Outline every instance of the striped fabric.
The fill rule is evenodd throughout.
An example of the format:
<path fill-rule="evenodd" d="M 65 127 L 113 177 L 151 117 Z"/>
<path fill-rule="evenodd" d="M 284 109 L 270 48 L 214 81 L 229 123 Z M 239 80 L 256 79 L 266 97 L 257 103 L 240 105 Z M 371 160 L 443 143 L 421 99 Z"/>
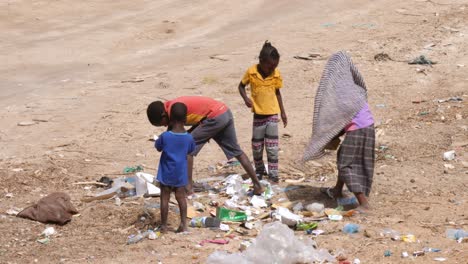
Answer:
<path fill-rule="evenodd" d="M 350 123 L 355 115 L 363 108 L 367 101 L 367 92 L 365 84 L 361 75 L 347 54 L 341 51 L 332 55 L 326 65 L 322 75 L 315 99 L 314 106 L 312 136 L 308 146 L 307 146 L 303 156 L 303 161 L 320 158 L 324 155 L 324 147 Z"/>
<path fill-rule="evenodd" d="M 345 183 L 349 191 L 355 193 L 363 193 L 367 196 L 369 196 L 371 189 L 373 177 L 375 154 L 375 134 L 374 125 L 368 127 L 352 131 L 347 132 L 345 138 L 338 151 L 337 156 L 338 178 Z"/>
<path fill-rule="evenodd" d="M 265 173 L 265 166 L 263 160 L 263 152 L 265 147 L 266 149 L 268 165 L 268 175 L 273 178 L 278 177 L 278 153 L 279 147 L 278 130 L 278 126 L 279 118 L 277 114 L 263 117 L 258 117 L 254 116 L 253 122 L 252 143 L 252 149 L 253 157 L 257 174 L 262 175 Z"/>

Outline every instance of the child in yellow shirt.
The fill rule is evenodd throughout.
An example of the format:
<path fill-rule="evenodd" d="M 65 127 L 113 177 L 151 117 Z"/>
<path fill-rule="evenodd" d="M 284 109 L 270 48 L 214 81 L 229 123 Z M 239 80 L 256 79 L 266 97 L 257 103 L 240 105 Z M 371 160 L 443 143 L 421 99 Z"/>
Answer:
<path fill-rule="evenodd" d="M 280 89 L 282 86 L 282 78 L 277 68 L 279 62 L 280 56 L 277 50 L 270 42 L 266 41 L 261 49 L 259 57 L 259 63 L 252 66 L 247 70 L 238 87 L 240 93 L 247 107 L 251 108 L 254 114 L 253 119 L 252 147 L 257 176 L 261 179 L 262 175 L 266 175 L 263 159 L 263 150 L 266 145 L 268 165 L 268 175 L 271 181 L 275 182 L 279 182 L 278 171 L 278 125 L 279 119 L 278 114 L 281 114 L 281 119 L 285 128 L 287 124 L 287 116 L 283 104 Z M 245 89 L 246 85 L 250 85 L 251 93 L 251 98 L 247 96 Z"/>

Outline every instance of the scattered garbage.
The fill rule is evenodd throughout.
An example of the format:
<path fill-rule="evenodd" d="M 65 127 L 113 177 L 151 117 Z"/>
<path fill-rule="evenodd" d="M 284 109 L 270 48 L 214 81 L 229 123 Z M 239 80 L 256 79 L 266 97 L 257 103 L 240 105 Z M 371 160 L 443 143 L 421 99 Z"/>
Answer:
<path fill-rule="evenodd" d="M 450 102 L 462 102 L 463 100 L 464 99 L 458 96 L 455 97 L 452 97 L 444 99 L 439 99 L 435 101 L 439 103 Z"/>
<path fill-rule="evenodd" d="M 225 239 L 204 239 L 206 240 L 202 240 L 199 244 L 202 246 L 207 243 L 211 243 L 216 244 L 224 245 L 229 243 L 229 240 Z"/>
<path fill-rule="evenodd" d="M 434 261 L 438 261 L 441 262 L 446 261 L 446 258 L 441 257 L 438 257 L 434 258 Z"/>
<path fill-rule="evenodd" d="M 219 220 L 223 221 L 236 222 L 242 222 L 247 220 L 247 216 L 245 212 L 238 211 L 232 210 L 222 207 L 218 207 L 216 211 L 216 216 Z"/>
<path fill-rule="evenodd" d="M 337 203 L 339 206 L 354 205 L 358 204 L 357 198 L 354 196 L 350 197 L 343 197 L 337 198 Z"/>
<path fill-rule="evenodd" d="M 105 177 L 101 177 L 98 181 L 100 183 L 105 184 L 101 186 L 104 186 L 102 187 L 110 188 L 112 186 L 113 180 L 111 178 L 104 176 Z"/>
<path fill-rule="evenodd" d="M 41 234 L 45 236 L 46 237 L 54 235 L 56 232 L 54 228 L 55 227 L 47 227 Z"/>
<path fill-rule="evenodd" d="M 360 226 L 356 224 L 350 223 L 346 224 L 343 228 L 343 232 L 347 234 L 349 234 L 358 233 L 360 228 Z"/>
<path fill-rule="evenodd" d="M 328 215 L 329 220 L 336 221 L 341 221 L 343 218 L 343 216 L 341 215 Z"/>
<path fill-rule="evenodd" d="M 452 151 L 448 151 L 443 154 L 443 159 L 447 161 L 450 161 L 455 159 L 455 154 L 456 156 L 455 150 L 450 150 Z"/>
<path fill-rule="evenodd" d="M 408 64 L 413 64 L 426 65 L 430 65 L 437 64 L 437 62 L 432 61 L 424 56 L 425 55 L 422 55 L 408 62 Z"/>
<path fill-rule="evenodd" d="M 222 222 L 218 219 L 213 217 L 196 217 L 191 219 L 190 226 L 193 227 L 197 227 L 202 228 L 206 227 L 211 228 L 219 228 L 221 223 Z"/>
<path fill-rule="evenodd" d="M 288 226 L 293 227 L 295 226 L 302 221 L 302 216 L 295 214 L 289 211 L 289 209 L 282 207 L 278 207 L 280 208 L 277 208 L 275 215 L 279 221 L 280 220 L 283 224 L 285 224 Z"/>
<path fill-rule="evenodd" d="M 154 232 L 154 231 L 150 229 L 142 233 L 140 231 L 138 234 L 134 235 L 130 235 L 127 240 L 127 244 L 129 245 L 131 244 L 135 244 L 141 241 L 146 238 L 152 239 L 153 240 L 158 238 L 159 236 L 160 238 L 160 232 Z"/>
<path fill-rule="evenodd" d="M 424 256 L 425 254 L 425 252 L 423 251 L 414 251 L 413 254 L 413 256 L 417 257 L 420 256 Z"/>
<path fill-rule="evenodd" d="M 304 208 L 302 202 L 297 203 L 295 206 L 294 204 L 293 211 L 295 213 L 297 213 L 303 210 Z"/>
<path fill-rule="evenodd" d="M 405 242 L 412 243 L 416 242 L 416 237 L 412 234 L 409 234 L 401 236 L 401 240 Z"/>
<path fill-rule="evenodd" d="M 434 248 L 424 247 L 423 250 L 425 252 L 439 252 L 442 250 L 440 249 Z"/>
<path fill-rule="evenodd" d="M 240 243 L 240 246 L 239 250 L 241 251 L 245 251 L 248 247 L 252 245 L 252 242 L 248 241 L 244 241 Z"/>
<path fill-rule="evenodd" d="M 254 208 L 255 207 L 258 208 L 267 207 L 267 205 L 265 201 L 265 199 L 260 196 L 255 195 L 251 198 L 250 202 Z"/>
<path fill-rule="evenodd" d="M 260 264 L 267 263 L 282 263 L 286 264 L 320 262 L 335 262 L 335 257 L 330 254 L 327 249 L 316 249 L 316 243 L 308 237 L 301 240 L 294 236 L 294 232 L 285 225 L 279 222 L 274 222 L 266 225 L 256 238 L 253 240 L 252 245 L 248 246 L 246 250 L 240 253 L 235 253 L 231 254 L 223 251 L 216 251 L 209 256 L 206 263 L 211 264 L 225 263 L 228 264 L 241 264 L 256 263 Z"/>
<path fill-rule="evenodd" d="M 404 251 L 406 252 L 402 252 L 402 256 L 401 254 L 402 258 L 408 258 L 409 256 L 408 252 Z"/>
<path fill-rule="evenodd" d="M 389 237 L 393 240 L 399 240 L 401 239 L 400 234 L 399 232 L 389 228 L 386 228 L 382 230 L 381 235 L 387 237 Z"/>
<path fill-rule="evenodd" d="M 49 237 L 46 237 L 38 239 L 36 241 L 42 244 L 48 244 L 50 242 L 50 238 Z"/>
<path fill-rule="evenodd" d="M 319 213 L 319 214 L 323 212 L 325 208 L 324 205 L 325 204 L 317 203 L 314 203 L 307 205 L 306 208 L 307 211 L 312 212 Z"/>
<path fill-rule="evenodd" d="M 139 165 L 138 165 L 131 167 L 132 166 L 128 166 L 123 169 L 123 173 L 127 174 L 128 173 L 134 173 L 139 172 L 144 170 L 143 166 Z"/>
<path fill-rule="evenodd" d="M 466 231 L 462 229 L 447 229 L 446 232 L 446 237 L 450 239 L 457 240 L 457 242 L 461 243 L 465 238 L 468 238 L 468 231 Z"/>
<path fill-rule="evenodd" d="M 4 212 L 8 215 L 14 216 L 18 215 L 19 212 L 23 210 L 24 209 L 14 207 L 12 208 L 11 208 L 5 211 L 7 212 Z"/>
<path fill-rule="evenodd" d="M 385 250 L 384 255 L 386 257 L 390 257 L 392 254 L 393 253 L 389 250 Z"/>
<path fill-rule="evenodd" d="M 25 218 L 45 223 L 54 223 L 58 224 L 63 225 L 71 221 L 73 215 L 78 213 L 78 212 L 70 201 L 70 197 L 67 193 L 57 192 L 49 195 L 41 199 L 35 204 L 26 208 L 16 215 L 19 217 Z"/>
<path fill-rule="evenodd" d="M 298 223 L 296 226 L 296 230 L 303 231 L 310 231 L 310 233 L 319 226 L 318 225 L 318 224 L 314 222 L 309 222 L 311 223 Z"/>

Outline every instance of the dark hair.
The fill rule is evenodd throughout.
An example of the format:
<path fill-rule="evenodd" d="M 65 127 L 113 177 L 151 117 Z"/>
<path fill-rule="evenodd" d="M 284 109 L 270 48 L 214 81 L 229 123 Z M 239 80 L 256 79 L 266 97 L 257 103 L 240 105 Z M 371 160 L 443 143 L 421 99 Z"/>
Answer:
<path fill-rule="evenodd" d="M 275 47 L 271 45 L 271 43 L 267 40 L 266 40 L 261 49 L 259 56 L 260 61 L 266 60 L 267 59 L 278 60 L 280 57 L 280 55 Z"/>
<path fill-rule="evenodd" d="M 161 123 L 162 119 L 166 112 L 165 113 L 165 108 L 163 103 L 160 101 L 155 101 L 148 105 L 147 112 L 147 116 L 151 124 L 155 125 L 159 125 Z"/>
<path fill-rule="evenodd" d="M 170 121 L 175 122 L 186 122 L 187 110 L 187 108 L 185 104 L 180 102 L 176 102 L 171 106 L 170 115 Z"/>

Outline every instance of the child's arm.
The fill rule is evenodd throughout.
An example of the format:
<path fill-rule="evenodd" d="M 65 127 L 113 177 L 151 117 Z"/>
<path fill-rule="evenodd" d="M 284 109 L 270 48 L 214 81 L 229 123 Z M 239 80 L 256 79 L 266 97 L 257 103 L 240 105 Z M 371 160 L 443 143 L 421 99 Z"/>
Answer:
<path fill-rule="evenodd" d="M 241 95 L 244 100 L 246 106 L 250 108 L 252 107 L 252 103 L 250 99 L 247 95 L 245 90 L 245 86 L 242 81 L 239 84 L 238 88 L 239 90 L 240 95 Z"/>
<path fill-rule="evenodd" d="M 161 134 L 157 140 L 155 142 L 155 147 L 160 153 L 163 149 L 163 134 L 165 133 Z"/>
<path fill-rule="evenodd" d="M 287 116 L 284 107 L 281 94 L 280 89 L 276 89 L 276 96 L 280 107 L 281 113 L 281 118 L 285 128 L 287 125 Z"/>

